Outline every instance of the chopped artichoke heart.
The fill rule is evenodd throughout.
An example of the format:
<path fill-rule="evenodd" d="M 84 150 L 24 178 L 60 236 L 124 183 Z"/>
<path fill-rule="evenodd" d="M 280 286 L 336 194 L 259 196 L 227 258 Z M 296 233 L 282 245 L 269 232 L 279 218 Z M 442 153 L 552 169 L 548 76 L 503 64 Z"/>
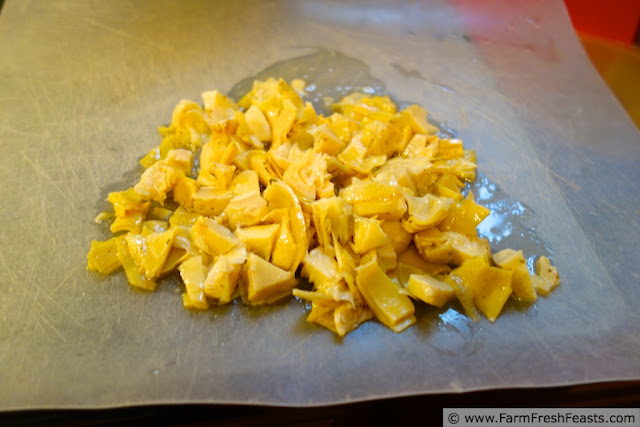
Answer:
<path fill-rule="evenodd" d="M 127 277 L 128 282 L 133 287 L 147 291 L 155 291 L 157 287 L 157 283 L 152 279 L 147 278 L 141 270 L 139 264 L 136 263 L 129 252 L 129 246 L 126 240 L 124 238 L 117 240 L 118 252 L 118 257 Z"/>
<path fill-rule="evenodd" d="M 108 200 L 113 206 L 116 218 L 110 227 L 112 233 L 123 231 L 138 233 L 141 231 L 142 225 L 150 206 L 150 202 L 144 200 L 135 192 L 133 188 L 128 189 L 130 190 L 109 193 Z"/>
<path fill-rule="evenodd" d="M 322 249 L 318 247 L 308 252 L 303 260 L 304 265 L 301 272 L 302 276 L 308 278 L 310 282 L 314 284 L 317 289 L 325 289 L 339 282 L 342 278 L 338 270 L 338 265 L 335 259 L 325 254 Z"/>
<path fill-rule="evenodd" d="M 258 224 L 265 215 L 269 213 L 266 201 L 261 196 L 259 192 L 254 191 L 235 196 L 235 197 L 229 201 L 224 211 L 228 218 L 230 228 L 234 230 L 238 227 L 244 227 Z"/>
<path fill-rule="evenodd" d="M 408 282 L 406 288 L 410 295 L 415 298 L 423 301 L 428 304 L 438 307 L 443 307 L 455 294 L 454 288 L 449 284 L 434 278 L 428 275 L 411 274 Z"/>
<path fill-rule="evenodd" d="M 121 237 L 114 237 L 106 241 L 91 241 L 91 248 L 87 256 L 88 260 L 88 270 L 96 271 L 107 275 L 112 273 L 121 267 L 121 263 L 118 257 L 118 240 L 123 238 Z"/>
<path fill-rule="evenodd" d="M 386 244 L 389 242 L 389 238 L 380 225 L 380 221 L 370 218 L 355 216 L 355 222 L 353 240 L 354 243 L 353 248 L 356 253 L 362 254 L 370 250 Z"/>
<path fill-rule="evenodd" d="M 428 194 L 422 197 L 415 197 L 410 195 L 406 195 L 408 218 L 402 220 L 402 226 L 409 232 L 414 233 L 434 227 L 444 219 L 453 201 L 449 199 Z"/>
<path fill-rule="evenodd" d="M 339 195 L 348 203 L 352 205 L 354 213 L 361 216 L 370 217 L 376 216 L 380 219 L 393 220 L 398 220 L 403 217 L 407 209 L 405 198 L 399 187 L 381 184 L 373 181 L 364 181 L 356 180 L 349 186 L 341 189 Z"/>
<path fill-rule="evenodd" d="M 205 270 L 203 263 L 202 257 L 198 256 L 194 256 L 183 262 L 179 267 L 181 277 L 185 285 L 186 293 L 188 296 L 188 300 L 192 308 L 205 310 L 209 308 L 209 303 L 204 292 Z"/>
<path fill-rule="evenodd" d="M 400 332 L 415 323 L 415 308 L 413 304 L 407 296 L 400 293 L 397 286 L 382 270 L 376 262 L 370 262 L 356 268 L 356 283 L 365 300 L 377 319 L 383 324 L 396 332 Z"/>
<path fill-rule="evenodd" d="M 289 222 L 289 217 L 283 217 L 280 225 L 278 238 L 276 239 L 275 246 L 272 253 L 271 262 L 275 265 L 283 269 L 287 270 L 291 269 L 294 259 L 296 255 L 297 247 Z"/>
<path fill-rule="evenodd" d="M 430 230 L 425 230 L 414 235 L 414 244 L 420 253 L 426 261 L 438 264 L 449 264 L 460 265 L 464 260 L 475 257 L 482 257 L 488 261 L 490 257 L 490 248 L 488 240 L 467 236 L 463 234 L 451 231 L 437 232 L 437 234 L 441 236 L 441 240 L 436 241 L 432 240 Z"/>
<path fill-rule="evenodd" d="M 442 230 L 449 230 L 472 236 L 476 236 L 477 233 L 476 228 L 491 212 L 488 208 L 476 204 L 473 198 L 473 194 L 470 192 L 468 197 L 462 201 L 453 203 L 450 208 L 447 215 L 438 227 Z"/>
<path fill-rule="evenodd" d="M 206 253 L 216 256 L 227 253 L 236 246 L 240 245 L 241 241 L 227 228 L 210 218 L 203 217 L 199 217 L 191 228 L 189 237 L 196 247 Z"/>
<path fill-rule="evenodd" d="M 295 285 L 297 281 L 293 272 L 282 269 L 254 254 L 249 254 L 243 269 L 244 280 L 246 287 L 248 301 L 253 304 L 262 304 L 273 301 L 274 297 L 278 299 L 288 294 Z"/>
<path fill-rule="evenodd" d="M 271 140 L 271 128 L 269 123 L 260 109 L 254 105 L 251 105 L 245 114 L 246 122 L 249 129 L 251 133 L 255 135 L 261 142 L 266 142 Z"/>
<path fill-rule="evenodd" d="M 259 225 L 243 228 L 236 229 L 235 234 L 246 247 L 250 251 L 257 254 L 266 260 L 269 260 L 276 240 L 279 234 L 280 226 L 279 224 L 268 224 L 264 225 Z"/>
<path fill-rule="evenodd" d="M 473 296 L 473 300 L 476 306 L 491 322 L 495 321 L 507 300 L 512 292 L 511 281 L 512 283 L 512 271 L 490 266 L 483 257 L 474 257 L 463 262 L 461 266 L 453 270 L 451 274 L 459 277 L 470 290 Z"/>
<path fill-rule="evenodd" d="M 325 248 L 332 244 L 331 237 L 332 233 L 335 234 L 341 244 L 345 244 L 352 238 L 354 226 L 353 208 L 340 197 L 334 196 L 327 198 L 319 199 L 312 203 L 312 217 L 318 243 Z"/>
<path fill-rule="evenodd" d="M 384 221 L 381 225 L 382 229 L 389 239 L 394 251 L 398 254 L 404 253 L 412 242 L 413 238 L 413 234 L 405 230 L 400 221 Z"/>
<path fill-rule="evenodd" d="M 240 275 L 244 258 L 239 262 L 228 255 L 220 255 L 214 263 L 205 280 L 203 286 L 206 296 L 215 300 L 220 304 L 224 304 L 230 301 L 236 289 L 238 279 Z"/>
<path fill-rule="evenodd" d="M 229 190 L 210 187 L 201 187 L 193 196 L 193 201 L 192 210 L 206 216 L 216 216 L 222 213 L 229 203 L 233 196 L 233 193 Z"/>
<path fill-rule="evenodd" d="M 171 191 L 180 177 L 184 176 L 184 171 L 176 168 L 170 165 L 165 161 L 158 161 L 143 172 L 139 182 L 135 185 L 134 190 L 146 200 L 152 200 L 163 204 L 167 196 L 167 193 Z"/>
<path fill-rule="evenodd" d="M 552 265 L 547 257 L 541 256 L 536 263 L 536 273 L 532 278 L 534 281 L 535 288 L 539 294 L 546 295 L 557 286 L 560 282 L 556 267 Z"/>
<path fill-rule="evenodd" d="M 512 249 L 506 249 L 492 255 L 493 261 L 497 267 L 512 271 L 512 284 L 513 294 L 517 299 L 528 302 L 537 300 L 537 294 L 522 251 L 516 251 Z"/>

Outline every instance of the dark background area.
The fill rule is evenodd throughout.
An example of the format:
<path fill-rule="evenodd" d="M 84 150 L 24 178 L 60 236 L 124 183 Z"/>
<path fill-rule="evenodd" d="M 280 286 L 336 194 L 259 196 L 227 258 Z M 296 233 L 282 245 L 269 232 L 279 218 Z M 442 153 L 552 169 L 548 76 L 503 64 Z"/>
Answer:
<path fill-rule="evenodd" d="M 181 405 L 147 406 L 94 410 L 43 410 L 0 413 L 0 425 L 98 426 L 103 425 L 165 425 L 188 426 L 210 425 L 229 426 L 266 426 L 270 425 L 312 427 L 335 426 L 395 425 L 404 420 L 417 420 L 423 425 L 439 425 L 442 421 L 442 408 L 451 407 L 640 407 L 640 381 L 627 382 L 611 382 L 561 387 L 529 389 L 508 389 L 456 394 L 428 395 L 371 401 L 342 405 L 307 408 L 270 407 L 235 405 Z"/>

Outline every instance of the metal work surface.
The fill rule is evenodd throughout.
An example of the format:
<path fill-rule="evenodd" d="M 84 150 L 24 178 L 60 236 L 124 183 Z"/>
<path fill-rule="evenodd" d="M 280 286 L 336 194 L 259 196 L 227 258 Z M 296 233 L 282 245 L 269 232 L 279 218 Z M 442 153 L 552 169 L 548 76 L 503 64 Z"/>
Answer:
<path fill-rule="evenodd" d="M 103 407 L 149 403 L 235 403 L 300 406 L 350 402 L 384 397 L 514 387 L 533 387 L 640 378 L 640 271 L 637 247 L 640 240 L 640 134 L 596 73 L 579 44 L 561 2 L 508 2 L 479 6 L 477 1 L 429 2 L 252 2 L 88 1 L 6 2 L 0 16 L 0 225 L 0 410 L 38 408 Z M 372 320 L 340 340 L 324 328 L 307 323 L 304 304 L 294 299 L 258 310 L 236 303 L 197 314 L 183 310 L 177 281 L 167 280 L 156 293 L 144 294 L 129 288 L 123 273 L 105 277 L 85 271 L 89 241 L 108 237 L 107 227 L 91 221 L 106 205 L 107 192 L 128 188 L 140 175 L 139 159 L 160 142 L 156 126 L 169 123 L 174 105 L 183 98 L 199 101 L 201 92 L 215 88 L 238 96 L 250 78 L 278 72 L 285 78 L 304 77 L 316 96 L 335 93 L 337 85 L 388 92 L 394 99 L 418 103 L 478 153 L 479 180 L 473 191 L 492 190 L 485 198 L 499 212 L 484 229 L 495 250 L 508 246 L 524 250 L 526 256 L 548 255 L 557 267 L 563 283 L 549 296 L 528 307 L 510 303 L 496 322 L 466 320 L 457 303 L 446 309 L 419 308 L 417 324 L 398 335 Z"/>

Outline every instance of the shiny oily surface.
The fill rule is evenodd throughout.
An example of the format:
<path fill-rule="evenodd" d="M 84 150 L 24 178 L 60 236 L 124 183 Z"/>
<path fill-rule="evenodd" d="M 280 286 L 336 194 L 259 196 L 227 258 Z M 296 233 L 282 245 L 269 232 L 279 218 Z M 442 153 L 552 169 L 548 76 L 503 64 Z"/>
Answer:
<path fill-rule="evenodd" d="M 4 151 L 0 169 L 1 189 L 0 282 L 4 283 L 0 307 L 0 408 L 102 407 L 148 403 L 195 402 L 291 405 L 318 405 L 405 395 L 511 387 L 531 387 L 638 378 L 640 361 L 639 277 L 636 248 L 640 233 L 637 197 L 640 192 L 640 136 L 581 51 L 561 3 L 530 3 L 516 10 L 506 2 L 494 6 L 462 1 L 433 1 L 394 5 L 370 3 L 290 2 L 235 4 L 149 2 L 29 3 L 7 1 L 0 16 L 1 97 L 0 138 Z M 341 340 L 304 320 L 304 309 L 296 300 L 257 310 L 234 304 L 196 315 L 176 304 L 176 287 L 163 284 L 155 294 L 143 295 L 127 288 L 116 275 L 98 281 L 83 269 L 88 240 L 107 237 L 91 220 L 100 209 L 95 202 L 110 191 L 131 185 L 135 178 L 123 156 L 137 160 L 159 142 L 155 126 L 170 119 L 171 108 L 182 98 L 197 99 L 204 87 L 229 91 L 240 81 L 283 61 L 312 54 L 320 48 L 339 52 L 363 65 L 396 99 L 424 105 L 436 121 L 442 121 L 479 154 L 478 169 L 504 193 L 506 207 L 531 213 L 512 221 L 513 232 L 493 231 L 504 245 L 523 248 L 526 256 L 548 246 L 563 282 L 545 302 L 523 308 L 511 303 L 494 325 L 464 319 L 458 306 L 445 311 L 423 308 L 416 326 L 398 335 L 371 321 Z M 532 246 L 514 244 L 509 240 L 526 233 L 521 227 L 535 230 Z M 338 86 L 316 83 L 319 93 Z M 113 185 L 115 175 L 128 185 Z"/>

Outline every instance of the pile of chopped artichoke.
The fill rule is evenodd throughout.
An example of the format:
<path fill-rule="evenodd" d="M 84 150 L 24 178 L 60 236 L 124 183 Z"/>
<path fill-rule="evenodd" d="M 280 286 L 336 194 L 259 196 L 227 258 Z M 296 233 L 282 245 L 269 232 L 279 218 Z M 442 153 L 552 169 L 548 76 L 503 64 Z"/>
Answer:
<path fill-rule="evenodd" d="M 475 203 L 472 193 L 463 198 L 464 183 L 475 179 L 475 152 L 464 148 L 461 140 L 441 137 L 427 119 L 427 111 L 416 104 L 399 111 L 389 97 L 353 93 L 333 105 L 334 113 L 327 117 L 317 114 L 312 104 L 300 97 L 305 82 L 294 80 L 291 85 L 273 78 L 254 82 L 253 89 L 237 103 L 218 91 L 203 92 L 204 107 L 185 99 L 176 106 L 170 126 L 159 129 L 163 141 L 140 161 L 146 169 L 133 189 L 108 194 L 114 212 L 98 216 L 113 219 L 110 230 L 118 235 L 104 242 L 93 241 L 88 256 L 88 269 L 109 275 L 122 267 L 131 286 L 145 290 L 155 291 L 159 279 L 177 269 L 184 284 L 183 302 L 184 308 L 206 310 L 213 304 L 225 304 L 237 298 L 252 306 L 270 303 L 292 294 L 311 303 L 308 321 L 320 324 L 342 336 L 373 317 L 398 333 L 416 322 L 414 300 L 441 307 L 457 297 L 468 316 L 476 321 L 479 311 L 493 323 L 510 297 L 530 302 L 552 290 L 560 281 L 556 270 L 545 257 L 539 257 L 536 273 L 529 272 L 522 252 L 509 249 L 492 254 L 488 241 L 477 236 L 476 227 L 491 211 Z M 297 289 L 301 277 L 313 285 L 312 290 Z"/>

